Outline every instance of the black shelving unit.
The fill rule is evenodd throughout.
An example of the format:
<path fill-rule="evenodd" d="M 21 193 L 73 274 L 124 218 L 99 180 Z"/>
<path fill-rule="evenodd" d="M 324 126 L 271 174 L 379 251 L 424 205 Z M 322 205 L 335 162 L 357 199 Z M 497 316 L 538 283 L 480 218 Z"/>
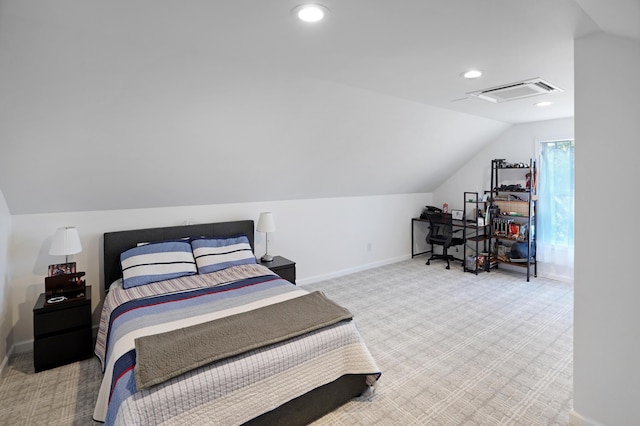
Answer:
<path fill-rule="evenodd" d="M 487 247 L 489 223 L 484 222 L 485 218 L 484 213 L 486 211 L 487 201 L 484 201 L 480 193 L 476 192 L 464 192 L 463 227 L 463 238 L 465 242 L 463 253 L 463 267 L 465 272 L 471 272 L 477 274 L 481 271 L 486 270 L 491 267 Z"/>
<path fill-rule="evenodd" d="M 530 280 L 531 273 L 537 277 L 536 244 L 535 232 L 536 226 L 535 210 L 537 198 L 536 191 L 537 181 L 537 173 L 535 160 L 531 159 L 529 163 L 511 163 L 503 159 L 493 159 L 491 165 L 491 191 L 489 209 L 489 222 L 490 227 L 489 244 L 491 259 L 496 265 L 507 264 L 518 267 L 526 268 L 526 280 Z M 526 246 L 521 252 L 524 257 L 520 258 L 513 258 L 514 244 L 518 244 L 518 247 Z"/>

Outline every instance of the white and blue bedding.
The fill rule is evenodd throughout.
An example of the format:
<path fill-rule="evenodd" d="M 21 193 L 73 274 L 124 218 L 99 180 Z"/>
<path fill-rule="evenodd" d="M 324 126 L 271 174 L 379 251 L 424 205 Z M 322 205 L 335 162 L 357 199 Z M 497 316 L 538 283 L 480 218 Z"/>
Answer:
<path fill-rule="evenodd" d="M 347 374 L 367 374 L 370 386 L 379 378 L 379 370 L 361 338 L 353 321 L 344 321 L 279 343 L 256 349 L 200 367 L 147 389 L 137 390 L 134 371 L 136 363 L 135 338 L 180 329 L 296 298 L 309 293 L 276 276 L 268 269 L 258 264 L 242 264 L 209 274 L 193 275 L 126 289 L 118 281 L 112 285 L 104 304 L 96 348 L 96 354 L 102 363 L 104 375 L 94 413 L 94 419 L 109 424 L 240 424 L 278 407 L 288 401 Z"/>
<path fill-rule="evenodd" d="M 151 283 L 197 273 L 196 264 L 193 254 L 191 244 L 187 241 L 166 241 L 144 244 L 128 250 L 121 254 L 121 262 L 123 274 L 123 287 L 127 288 L 144 285 Z"/>
<path fill-rule="evenodd" d="M 232 266 L 257 263 L 248 239 L 244 234 L 236 237 L 214 238 L 201 238 L 192 240 L 191 245 L 199 274 L 206 274 L 219 271 Z"/>

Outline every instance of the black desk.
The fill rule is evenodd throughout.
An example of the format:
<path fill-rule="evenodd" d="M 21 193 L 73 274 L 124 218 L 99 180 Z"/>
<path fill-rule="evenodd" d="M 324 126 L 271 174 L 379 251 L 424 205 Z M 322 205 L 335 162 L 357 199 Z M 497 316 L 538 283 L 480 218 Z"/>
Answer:
<path fill-rule="evenodd" d="M 415 239 L 414 235 L 415 227 L 415 223 L 418 222 L 429 223 L 429 219 L 423 219 L 419 217 L 411 219 L 411 250 L 412 258 L 423 254 L 432 253 L 433 249 L 417 253 L 414 252 L 414 247 Z M 466 221 L 462 220 L 452 220 L 453 228 L 469 228 L 476 229 L 477 225 L 473 222 Z M 478 227 L 482 229 L 482 226 Z"/>
<path fill-rule="evenodd" d="M 423 222 L 428 224 L 429 223 L 428 219 L 424 219 L 417 217 L 419 218 L 412 218 L 411 221 L 411 250 L 412 258 L 423 254 L 431 253 L 433 249 L 417 253 L 414 252 L 415 236 L 414 238 L 415 224 L 417 222 Z"/>

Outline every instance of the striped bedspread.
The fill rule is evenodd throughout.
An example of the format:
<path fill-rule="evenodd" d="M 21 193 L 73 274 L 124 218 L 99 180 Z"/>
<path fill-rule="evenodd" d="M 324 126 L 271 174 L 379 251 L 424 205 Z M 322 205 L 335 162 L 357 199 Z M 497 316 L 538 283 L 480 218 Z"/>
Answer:
<path fill-rule="evenodd" d="M 257 349 L 198 368 L 147 389 L 136 390 L 135 375 L 135 338 L 183 328 L 292 299 L 309 293 L 280 278 L 262 265 L 242 265 L 211 274 L 189 276 L 126 291 L 117 283 L 112 286 L 105 301 L 96 346 L 96 354 L 102 362 L 104 375 L 94 413 L 94 419 L 109 424 L 145 425 L 160 424 L 240 424 L 271 410 L 296 397 L 347 374 L 368 374 L 368 384 L 373 385 L 379 376 L 379 370 L 362 340 L 353 321 L 341 322 L 283 342 Z"/>

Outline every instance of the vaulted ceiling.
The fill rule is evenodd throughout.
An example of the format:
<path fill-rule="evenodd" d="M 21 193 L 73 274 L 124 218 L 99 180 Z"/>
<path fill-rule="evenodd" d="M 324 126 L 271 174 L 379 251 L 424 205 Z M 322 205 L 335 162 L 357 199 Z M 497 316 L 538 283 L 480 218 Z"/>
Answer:
<path fill-rule="evenodd" d="M 595 0 L 544 0 L 533 2 L 506 0 L 401 1 L 383 0 L 322 0 L 331 13 L 326 22 L 310 25 L 295 20 L 290 11 L 300 2 L 289 0 L 180 0 L 41 1 L 37 0 L 5 0 L 0 2 L 0 188 L 12 214 L 118 209 L 433 191 L 457 168 L 512 124 L 573 116 L 573 39 L 601 30 L 640 40 L 640 0 L 599 1 Z M 495 104 L 467 95 L 471 92 L 538 77 L 559 87 L 563 92 Z M 459 74 L 473 67 L 485 72 L 481 78 L 466 81 Z M 553 101 L 553 105 L 540 109 L 532 104 L 541 100 Z"/>

